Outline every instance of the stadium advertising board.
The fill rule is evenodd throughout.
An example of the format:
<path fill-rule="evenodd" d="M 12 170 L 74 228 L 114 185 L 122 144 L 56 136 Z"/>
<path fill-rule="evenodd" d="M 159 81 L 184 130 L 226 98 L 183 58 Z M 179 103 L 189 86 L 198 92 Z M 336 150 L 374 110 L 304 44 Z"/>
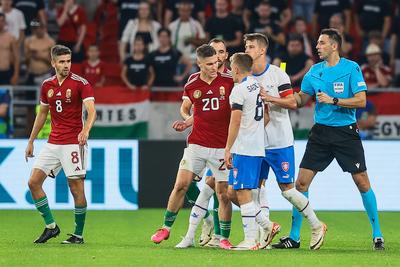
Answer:
<path fill-rule="evenodd" d="M 91 140 L 89 143 L 89 151 L 87 169 L 88 170 L 85 185 L 86 196 L 89 209 L 122 209 L 134 210 L 138 208 L 138 155 L 138 141 L 112 140 Z M 35 159 L 31 159 L 26 163 L 24 157 L 27 140 L 0 140 L 0 209 L 34 209 L 28 187 L 28 181 L 31 169 Z M 73 208 L 73 198 L 69 191 L 66 177 L 62 171 L 55 179 L 48 178 L 43 186 L 48 198 L 51 209 L 69 209 Z M 41 140 L 36 140 L 34 155 L 38 155 L 41 148 L 46 142 Z"/>

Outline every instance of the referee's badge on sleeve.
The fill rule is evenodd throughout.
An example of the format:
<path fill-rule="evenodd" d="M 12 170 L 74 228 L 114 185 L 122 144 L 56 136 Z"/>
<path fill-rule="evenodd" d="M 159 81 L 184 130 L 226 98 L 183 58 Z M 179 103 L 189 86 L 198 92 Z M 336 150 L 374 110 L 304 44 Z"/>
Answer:
<path fill-rule="evenodd" d="M 343 93 L 344 91 L 344 82 L 335 82 L 334 84 L 333 82 L 334 92 L 337 93 Z"/>

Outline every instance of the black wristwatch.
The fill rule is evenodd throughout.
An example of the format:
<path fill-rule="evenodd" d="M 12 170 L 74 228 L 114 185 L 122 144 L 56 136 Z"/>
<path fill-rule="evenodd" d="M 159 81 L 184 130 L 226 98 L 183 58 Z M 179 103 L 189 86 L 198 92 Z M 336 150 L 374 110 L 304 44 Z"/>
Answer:
<path fill-rule="evenodd" d="M 337 104 L 339 100 L 338 98 L 334 97 L 333 100 L 333 105 L 337 105 Z"/>

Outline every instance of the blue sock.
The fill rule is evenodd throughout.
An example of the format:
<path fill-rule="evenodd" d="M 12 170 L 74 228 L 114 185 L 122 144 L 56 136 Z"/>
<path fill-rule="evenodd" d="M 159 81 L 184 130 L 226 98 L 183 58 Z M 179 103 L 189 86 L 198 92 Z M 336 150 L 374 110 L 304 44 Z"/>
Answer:
<path fill-rule="evenodd" d="M 378 237 L 382 237 L 382 233 L 381 233 L 379 220 L 378 215 L 376 197 L 371 187 L 368 192 L 362 193 L 361 194 L 362 200 L 370 222 L 372 227 L 373 237 L 373 238 Z"/>
<path fill-rule="evenodd" d="M 302 224 L 303 216 L 297 209 L 298 208 L 293 207 L 292 210 L 292 222 L 291 231 L 289 235 L 290 238 L 296 241 L 300 241 L 300 232 Z M 308 198 L 308 191 L 302 193 L 304 196 Z"/>

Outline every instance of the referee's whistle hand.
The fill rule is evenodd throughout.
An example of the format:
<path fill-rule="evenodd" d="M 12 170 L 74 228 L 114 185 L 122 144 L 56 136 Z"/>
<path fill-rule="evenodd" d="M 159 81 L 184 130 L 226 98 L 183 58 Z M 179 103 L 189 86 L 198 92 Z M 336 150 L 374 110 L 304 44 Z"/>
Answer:
<path fill-rule="evenodd" d="M 322 92 L 318 92 L 320 93 L 317 93 L 317 101 L 320 103 L 332 104 L 333 102 L 333 98 Z"/>

